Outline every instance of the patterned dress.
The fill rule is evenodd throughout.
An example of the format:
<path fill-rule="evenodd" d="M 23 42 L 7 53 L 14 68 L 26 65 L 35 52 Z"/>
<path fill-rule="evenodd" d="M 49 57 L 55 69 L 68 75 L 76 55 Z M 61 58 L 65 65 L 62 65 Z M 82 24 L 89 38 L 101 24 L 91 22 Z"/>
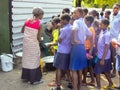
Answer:
<path fill-rule="evenodd" d="M 37 39 L 37 36 L 40 24 L 40 20 L 35 20 L 34 22 L 30 20 L 27 20 L 25 23 L 24 39 L 23 40 L 23 50 L 22 65 L 22 79 L 24 79 L 31 82 L 32 83 L 37 82 L 35 81 L 40 81 L 40 80 L 42 76 L 40 69 L 40 50 L 39 43 Z"/>

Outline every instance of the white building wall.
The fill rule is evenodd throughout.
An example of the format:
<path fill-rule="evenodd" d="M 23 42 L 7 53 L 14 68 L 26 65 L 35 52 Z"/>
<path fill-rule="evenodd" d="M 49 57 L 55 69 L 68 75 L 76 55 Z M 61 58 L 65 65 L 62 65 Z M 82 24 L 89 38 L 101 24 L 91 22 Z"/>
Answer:
<path fill-rule="evenodd" d="M 61 13 L 59 12 L 61 12 L 63 8 L 70 8 L 71 10 L 72 6 L 72 0 L 12 0 L 12 8 L 11 13 L 12 11 L 11 19 L 12 17 L 12 23 L 11 21 L 12 25 L 11 29 L 12 31 L 12 39 L 13 51 L 15 52 L 20 51 L 22 50 L 23 38 L 23 34 L 21 33 L 21 29 L 24 23 L 27 18 L 31 18 L 32 16 L 32 11 L 33 7 L 41 7 L 43 8 L 45 12 L 44 17 L 42 20 L 43 24 L 44 23 L 50 20 L 53 15 L 57 15 Z"/>

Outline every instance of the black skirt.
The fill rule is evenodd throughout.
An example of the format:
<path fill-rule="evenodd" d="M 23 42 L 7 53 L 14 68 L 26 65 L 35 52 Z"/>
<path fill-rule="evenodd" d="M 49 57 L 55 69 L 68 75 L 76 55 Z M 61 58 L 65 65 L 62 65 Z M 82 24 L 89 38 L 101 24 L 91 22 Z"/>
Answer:
<path fill-rule="evenodd" d="M 42 77 L 42 73 L 40 67 L 39 67 L 35 69 L 30 69 L 22 68 L 22 74 L 21 78 L 24 80 L 28 81 L 29 82 L 32 84 L 32 83 L 40 81 Z"/>

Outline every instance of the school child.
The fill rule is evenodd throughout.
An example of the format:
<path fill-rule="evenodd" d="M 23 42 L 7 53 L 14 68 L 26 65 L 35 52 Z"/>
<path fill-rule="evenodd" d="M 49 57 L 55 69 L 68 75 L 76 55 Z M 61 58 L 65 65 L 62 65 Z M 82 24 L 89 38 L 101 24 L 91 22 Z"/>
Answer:
<path fill-rule="evenodd" d="M 83 17 L 85 17 L 88 13 L 88 9 L 86 8 L 84 8 L 83 11 Z"/>
<path fill-rule="evenodd" d="M 92 82 L 88 83 L 88 85 L 90 85 L 94 86 L 95 84 L 94 78 L 93 65 L 94 67 L 93 58 L 93 53 L 92 55 L 94 45 L 95 33 L 95 31 L 93 27 L 92 28 L 92 24 L 94 20 L 95 19 L 91 16 L 85 16 L 85 22 L 89 29 L 92 34 L 92 35 L 91 39 L 87 39 L 85 42 L 86 53 L 87 57 L 88 64 L 87 69 L 86 67 L 83 71 L 83 77 L 84 75 L 83 79 L 82 84 L 87 84 L 87 82 L 86 81 L 86 77 L 88 70 L 90 73 L 91 77 L 91 81 Z"/>
<path fill-rule="evenodd" d="M 109 20 L 110 20 L 110 17 L 111 11 L 107 10 L 106 12 L 105 10 L 105 16 L 103 16 Z"/>
<path fill-rule="evenodd" d="M 52 27 L 53 25 L 52 32 L 52 40 L 53 38 L 52 42 L 48 43 L 47 44 L 46 46 L 50 48 L 52 54 L 56 53 L 57 52 L 57 48 L 58 48 L 57 44 L 59 33 L 59 28 L 58 23 L 59 25 L 60 21 L 59 17 L 54 17 L 52 21 Z"/>
<path fill-rule="evenodd" d="M 82 70 L 86 67 L 87 67 L 86 52 L 85 47 L 84 45 L 86 36 L 90 37 L 91 35 L 91 33 L 88 28 L 84 21 L 83 16 L 83 11 L 80 7 L 76 7 L 73 13 L 74 20 L 75 19 L 76 19 L 73 24 L 72 33 L 72 48 L 71 52 L 70 65 L 69 67 L 72 73 L 73 86 L 73 90 L 81 90 L 81 84 L 82 74 Z"/>
<path fill-rule="evenodd" d="M 110 33 L 112 38 L 116 38 L 117 40 L 119 33 L 120 35 L 120 27 L 119 29 L 120 21 L 119 22 L 120 15 L 120 11 L 119 13 L 120 9 L 120 4 L 117 3 L 113 5 L 113 12 L 110 17 Z M 113 69 L 111 73 L 111 77 L 115 77 L 116 75 L 116 70 L 115 65 L 116 67 L 115 63 L 116 65 L 116 58 L 115 60 L 116 52 L 115 48 L 112 44 L 112 42 L 110 46 L 111 54 L 111 60 L 113 64 Z"/>
<path fill-rule="evenodd" d="M 69 8 L 65 8 L 62 10 L 62 14 L 68 13 L 69 15 L 70 13 L 70 9 Z"/>
<path fill-rule="evenodd" d="M 119 83 L 120 81 L 120 35 L 119 33 L 118 39 L 114 39 L 116 38 L 112 39 L 111 43 L 112 42 L 116 47 L 116 55 L 117 53 L 116 60 L 116 70 L 118 71 L 119 79 Z M 118 87 L 115 88 L 120 89 L 120 82 Z"/>
<path fill-rule="evenodd" d="M 67 14 L 62 14 L 60 18 L 61 22 L 62 29 L 61 27 L 60 32 L 60 34 L 58 40 L 58 48 L 54 64 L 54 67 L 56 67 L 56 83 L 57 85 L 56 90 L 61 90 L 60 84 L 61 86 L 61 80 L 62 72 L 63 70 L 67 72 L 67 75 L 69 75 L 69 80 L 71 79 L 70 76 L 69 65 L 70 59 L 71 45 L 71 31 L 72 27 L 69 23 L 70 19 L 70 16 Z M 72 81 L 68 82 L 71 83 L 71 82 Z"/>
<path fill-rule="evenodd" d="M 100 78 L 100 74 L 104 73 L 105 76 L 108 81 L 109 85 L 105 88 L 109 89 L 107 88 L 111 88 L 115 87 L 113 85 L 113 83 L 110 77 L 109 73 L 112 68 L 111 62 L 110 59 L 110 47 L 109 49 L 110 43 L 110 32 L 108 30 L 109 21 L 107 19 L 103 19 L 100 23 L 100 28 L 101 30 L 99 38 L 98 37 L 97 49 L 98 53 L 97 51 L 97 57 L 98 59 L 95 65 L 94 72 L 96 76 L 97 88 L 100 89 L 101 87 Z"/>
<path fill-rule="evenodd" d="M 104 12 L 102 11 L 101 10 L 99 18 L 100 20 L 104 19 Z"/>

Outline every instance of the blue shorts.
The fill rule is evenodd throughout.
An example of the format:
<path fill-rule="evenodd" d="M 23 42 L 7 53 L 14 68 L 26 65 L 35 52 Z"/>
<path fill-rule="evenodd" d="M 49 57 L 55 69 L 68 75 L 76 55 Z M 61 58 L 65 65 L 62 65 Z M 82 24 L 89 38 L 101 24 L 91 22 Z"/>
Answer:
<path fill-rule="evenodd" d="M 118 54 L 116 61 L 116 70 L 119 71 L 120 71 L 120 56 Z"/>

